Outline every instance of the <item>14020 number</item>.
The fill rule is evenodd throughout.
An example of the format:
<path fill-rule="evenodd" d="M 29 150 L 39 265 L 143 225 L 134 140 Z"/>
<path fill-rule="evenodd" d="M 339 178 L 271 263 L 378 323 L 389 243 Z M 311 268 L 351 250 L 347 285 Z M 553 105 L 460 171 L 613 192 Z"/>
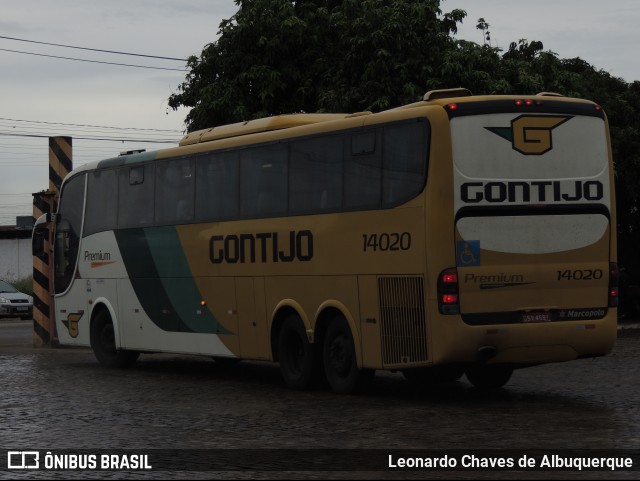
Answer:
<path fill-rule="evenodd" d="M 370 251 L 405 251 L 410 249 L 412 241 L 411 233 L 407 232 L 397 233 L 363 234 L 363 249 L 365 252 Z"/>
<path fill-rule="evenodd" d="M 582 270 L 581 268 L 577 270 L 569 270 L 557 271 L 557 280 L 577 281 L 584 280 L 598 280 L 602 278 L 604 274 L 601 269 L 597 269 L 593 270 L 589 269 Z"/>

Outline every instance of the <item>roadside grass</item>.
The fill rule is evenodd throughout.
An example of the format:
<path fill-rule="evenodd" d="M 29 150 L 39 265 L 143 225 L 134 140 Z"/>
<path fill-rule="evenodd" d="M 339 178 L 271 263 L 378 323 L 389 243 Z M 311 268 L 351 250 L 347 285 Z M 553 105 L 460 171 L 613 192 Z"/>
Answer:
<path fill-rule="evenodd" d="M 12 285 L 17 289 L 22 292 L 31 296 L 33 296 L 33 275 L 28 276 L 16 279 L 10 278 L 5 278 L 6 281 Z"/>

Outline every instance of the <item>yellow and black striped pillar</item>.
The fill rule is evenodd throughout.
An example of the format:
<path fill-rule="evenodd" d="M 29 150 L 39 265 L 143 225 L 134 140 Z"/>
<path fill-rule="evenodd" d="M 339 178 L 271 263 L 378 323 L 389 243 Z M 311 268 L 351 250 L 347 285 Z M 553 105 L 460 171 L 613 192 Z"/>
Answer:
<path fill-rule="evenodd" d="M 59 195 L 61 184 L 65 177 L 72 169 L 72 137 L 49 137 L 49 190 L 54 191 Z"/>
<path fill-rule="evenodd" d="M 53 296 L 53 267 L 52 263 L 53 243 L 53 225 L 49 225 L 49 231 L 45 244 L 44 256 L 39 257 L 33 256 L 34 301 L 34 317 L 33 340 L 35 348 L 57 343 L 57 334 L 55 330 Z M 72 170 L 72 137 L 49 137 L 49 190 L 34 194 L 33 208 L 34 218 L 38 218 L 43 214 L 56 212 L 62 182 L 67 174 Z"/>
<path fill-rule="evenodd" d="M 40 347 L 57 342 L 57 337 L 52 312 L 52 285 L 51 281 L 53 272 L 51 253 L 52 253 L 52 236 L 53 228 L 51 224 L 48 228 L 49 233 L 45 240 L 44 253 L 41 257 L 33 256 L 33 343 L 34 347 Z M 55 212 L 56 191 L 43 191 L 33 194 L 33 212 L 34 220 L 45 214 Z"/>

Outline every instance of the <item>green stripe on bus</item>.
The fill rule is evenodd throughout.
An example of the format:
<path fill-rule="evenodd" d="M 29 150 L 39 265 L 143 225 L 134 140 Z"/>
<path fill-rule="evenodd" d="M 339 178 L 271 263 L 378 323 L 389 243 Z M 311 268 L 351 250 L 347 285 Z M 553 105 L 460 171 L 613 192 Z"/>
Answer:
<path fill-rule="evenodd" d="M 207 307 L 201 307 L 203 297 L 196 284 L 191 272 L 178 235 L 175 226 L 145 228 L 145 234 L 149 248 L 165 292 L 174 308 L 184 323 L 195 332 L 201 332 L 225 334 L 231 334 L 212 314 Z"/>
<path fill-rule="evenodd" d="M 175 249 L 177 240 L 179 253 L 181 249 L 175 228 L 169 227 L 143 229 L 123 229 L 115 231 L 116 239 L 129 277 L 136 295 L 143 309 L 150 319 L 160 328 L 166 331 L 229 334 L 228 330 L 222 326 L 208 310 L 200 307 L 201 296 L 182 254 L 182 266 L 175 251 L 166 251 L 167 248 Z M 186 277 L 171 277 L 177 274 Z"/>

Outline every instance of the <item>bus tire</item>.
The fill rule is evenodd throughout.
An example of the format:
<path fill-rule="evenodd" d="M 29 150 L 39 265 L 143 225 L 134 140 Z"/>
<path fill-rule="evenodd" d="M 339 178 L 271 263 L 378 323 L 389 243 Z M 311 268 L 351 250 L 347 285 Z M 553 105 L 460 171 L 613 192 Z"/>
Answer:
<path fill-rule="evenodd" d="M 365 389 L 374 376 L 375 371 L 370 369 L 358 369 L 354 341 L 349 325 L 344 317 L 338 316 L 331 320 L 324 337 L 323 354 L 324 369 L 327 382 L 333 391 L 340 394 L 349 394 L 359 392 Z"/>
<path fill-rule="evenodd" d="M 302 320 L 297 315 L 293 314 L 286 317 L 279 332 L 278 341 L 278 355 L 281 374 L 287 386 L 293 389 L 300 390 L 308 389 L 312 385 L 315 359 L 313 346 L 308 341 Z"/>
<path fill-rule="evenodd" d="M 135 351 L 123 350 L 116 349 L 115 342 L 114 326 L 110 316 L 106 310 L 101 310 L 95 317 L 91 325 L 90 336 L 90 344 L 95 356 L 101 365 L 111 368 L 124 368 L 133 364 L 139 356 L 139 352 Z"/>
<path fill-rule="evenodd" d="M 513 369 L 511 367 L 504 365 L 475 365 L 468 368 L 465 373 L 467 378 L 472 385 L 478 388 L 486 388 L 493 389 L 503 387 L 510 379 L 513 373 Z"/>
<path fill-rule="evenodd" d="M 405 378 L 412 384 L 417 386 L 422 385 L 426 385 L 424 386 L 443 384 L 454 382 L 460 379 L 464 373 L 463 367 L 453 364 L 448 365 L 442 365 L 409 369 L 403 370 L 402 372 Z"/>

